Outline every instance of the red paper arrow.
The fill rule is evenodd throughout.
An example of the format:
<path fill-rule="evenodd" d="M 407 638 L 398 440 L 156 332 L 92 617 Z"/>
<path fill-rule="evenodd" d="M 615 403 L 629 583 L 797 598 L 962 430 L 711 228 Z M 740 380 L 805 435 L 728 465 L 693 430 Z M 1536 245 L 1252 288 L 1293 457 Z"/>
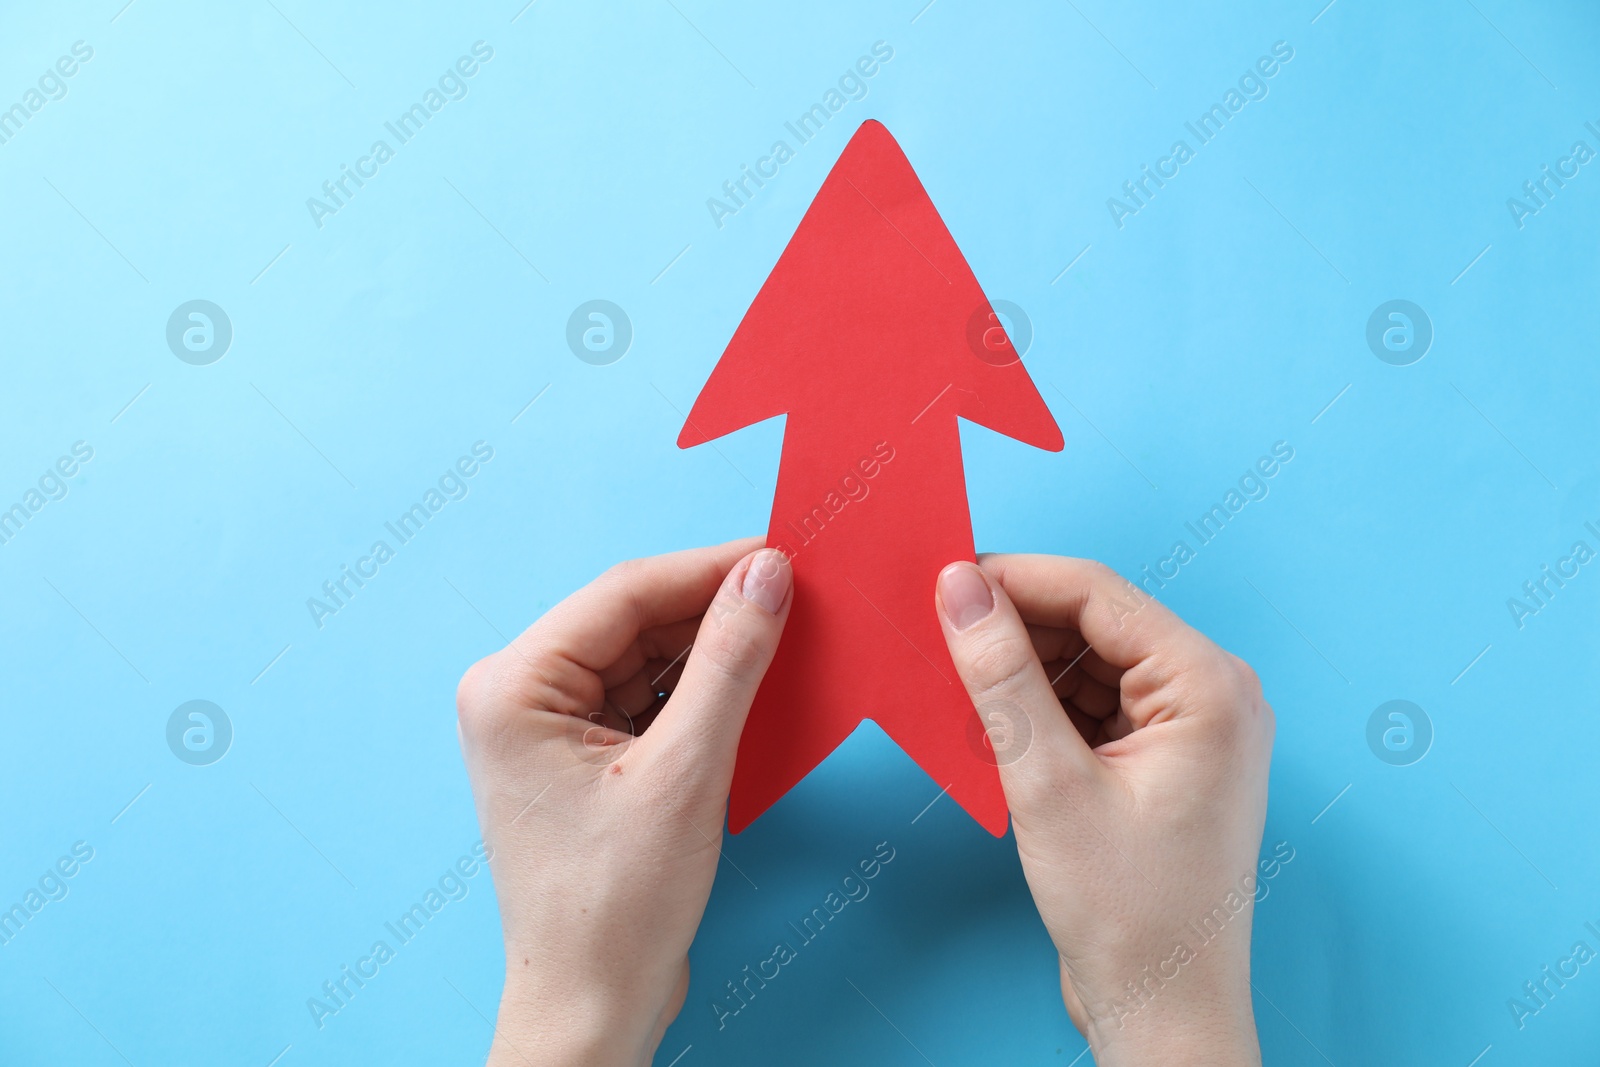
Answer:
<path fill-rule="evenodd" d="M 950 561 L 975 559 L 956 416 L 1053 452 L 1064 447 L 1060 431 L 1006 337 L 981 288 L 901 149 L 883 125 L 869 120 L 860 127 L 831 171 L 701 392 L 677 441 L 684 449 L 780 414 L 788 414 L 768 543 L 791 556 L 796 584 L 791 617 L 742 735 L 731 793 L 729 828 L 738 833 L 816 767 L 865 719 L 871 718 L 973 817 L 997 837 L 1005 833 L 1008 815 L 992 754 L 986 760 L 981 724 L 951 662 L 935 612 L 935 576 Z"/>

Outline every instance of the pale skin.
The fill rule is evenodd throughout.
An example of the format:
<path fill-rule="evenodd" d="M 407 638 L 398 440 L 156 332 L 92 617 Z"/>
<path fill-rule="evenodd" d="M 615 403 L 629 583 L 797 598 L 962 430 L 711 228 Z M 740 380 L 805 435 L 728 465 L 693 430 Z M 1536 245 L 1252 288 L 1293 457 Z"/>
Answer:
<path fill-rule="evenodd" d="M 739 733 L 781 636 L 794 591 L 788 561 L 755 538 L 621 564 L 562 602 L 510 644 L 469 669 L 457 692 L 461 739 L 501 907 L 507 974 L 489 1064 L 647 1064 L 688 993 L 688 953 L 715 878 Z M 1211 912 L 1254 875 L 1264 823 L 1273 716 L 1250 669 L 1108 569 L 1092 562 L 1048 556 L 989 556 L 946 568 L 931 591 L 957 671 L 988 722 L 1027 883 L 1059 955 L 1063 1003 L 1102 1067 L 1155 1063 L 1259 1065 L 1249 985 L 1250 905 L 1231 912 L 1220 933 L 1185 956 L 1174 954 L 1189 921 Z"/>

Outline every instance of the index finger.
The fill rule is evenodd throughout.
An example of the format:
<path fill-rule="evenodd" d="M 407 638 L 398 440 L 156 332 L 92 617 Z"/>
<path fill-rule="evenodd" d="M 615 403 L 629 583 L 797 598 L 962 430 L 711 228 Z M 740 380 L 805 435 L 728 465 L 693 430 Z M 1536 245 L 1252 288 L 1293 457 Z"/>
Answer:
<path fill-rule="evenodd" d="M 1143 590 L 1105 565 L 1091 560 L 1035 554 L 991 554 L 978 557 L 979 566 L 1003 587 L 1026 623 L 1077 630 L 1100 658 L 1112 666 L 1126 670 L 1160 652 L 1199 653 L 1211 642 Z"/>
<path fill-rule="evenodd" d="M 749 537 L 721 544 L 632 560 L 617 565 L 558 604 L 514 640 L 510 647 L 526 659 L 539 654 L 556 654 L 598 674 L 618 660 L 645 629 L 692 618 L 704 612 L 735 562 L 764 543 L 761 537 Z"/>

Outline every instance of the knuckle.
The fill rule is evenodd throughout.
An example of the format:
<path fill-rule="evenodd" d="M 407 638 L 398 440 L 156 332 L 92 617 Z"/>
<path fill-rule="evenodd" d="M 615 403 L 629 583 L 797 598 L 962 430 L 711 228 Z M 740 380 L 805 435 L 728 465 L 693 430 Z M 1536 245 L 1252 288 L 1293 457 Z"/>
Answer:
<path fill-rule="evenodd" d="M 1045 839 L 1064 840 L 1082 826 L 1085 810 L 1100 806 L 1104 798 L 1096 782 L 1075 769 L 1059 750 L 1051 746 L 1033 746 L 1022 761 L 1001 772 L 1008 804 L 1017 823 Z"/>
<path fill-rule="evenodd" d="M 602 573 L 601 580 L 613 584 L 627 584 L 628 580 L 636 575 L 640 566 L 640 561 L 636 559 L 627 559 L 614 564 Z"/>
<path fill-rule="evenodd" d="M 486 712 L 494 703 L 493 694 L 497 687 L 498 670 L 494 655 L 479 660 L 468 668 L 458 683 L 456 698 L 458 721 L 463 731 L 469 734 L 476 734 L 484 724 Z"/>
<path fill-rule="evenodd" d="M 1263 699 L 1257 703 L 1259 720 L 1261 724 L 1262 732 L 1269 746 L 1275 737 L 1276 727 L 1276 715 L 1270 704 Z"/>
<path fill-rule="evenodd" d="M 1275 734 L 1275 714 L 1270 704 L 1265 698 L 1261 681 L 1256 671 L 1245 660 L 1230 654 L 1229 659 L 1233 668 L 1238 689 L 1239 701 L 1242 707 L 1241 717 L 1256 727 L 1257 731 L 1270 741 Z"/>
<path fill-rule="evenodd" d="M 1271 737 L 1275 731 L 1274 713 L 1264 698 L 1259 678 L 1253 668 L 1241 658 L 1224 651 L 1193 676 L 1194 698 L 1198 705 L 1214 709 L 1210 721 L 1220 743 L 1232 749 L 1253 736 Z"/>
<path fill-rule="evenodd" d="M 1083 577 L 1090 601 L 1096 611 L 1108 617 L 1118 631 L 1153 601 L 1150 595 L 1107 564 L 1094 560 L 1083 561 L 1084 572 Z"/>
<path fill-rule="evenodd" d="M 597 587 L 623 591 L 630 603 L 634 602 L 635 592 L 643 581 L 641 574 L 643 562 L 637 559 L 627 559 L 614 564 L 605 570 L 592 584 Z"/>
<path fill-rule="evenodd" d="M 760 668 L 766 654 L 766 642 L 756 628 L 745 624 L 743 608 L 719 619 L 719 624 L 710 628 L 710 632 L 694 644 L 710 665 L 728 679 L 741 679 Z"/>
<path fill-rule="evenodd" d="M 574 671 L 558 656 L 538 650 L 525 651 L 513 645 L 481 659 L 468 668 L 458 683 L 456 700 L 459 726 L 464 736 L 480 740 L 500 734 L 522 721 L 524 712 L 535 709 L 575 715 L 587 707 L 596 706 L 605 695 L 599 679 L 581 670 Z"/>
<path fill-rule="evenodd" d="M 1033 657 L 1032 645 L 1025 637 L 1012 633 L 981 635 L 967 651 L 965 676 L 972 696 L 976 699 L 989 695 L 1005 695 L 1016 690 Z"/>
<path fill-rule="evenodd" d="M 1235 677 L 1236 684 L 1247 697 L 1260 699 L 1262 688 L 1259 677 L 1254 669 L 1243 659 L 1230 653 L 1226 653 L 1227 659 Z"/>
<path fill-rule="evenodd" d="M 1121 575 L 1110 566 L 1098 560 L 1084 560 L 1083 564 L 1085 575 L 1093 585 L 1113 586 L 1122 584 L 1123 580 Z"/>
<path fill-rule="evenodd" d="M 728 587 L 724 586 L 716 593 L 706 611 L 706 616 L 719 626 L 727 625 L 729 619 L 737 615 L 744 602 L 741 597 L 734 595 Z"/>

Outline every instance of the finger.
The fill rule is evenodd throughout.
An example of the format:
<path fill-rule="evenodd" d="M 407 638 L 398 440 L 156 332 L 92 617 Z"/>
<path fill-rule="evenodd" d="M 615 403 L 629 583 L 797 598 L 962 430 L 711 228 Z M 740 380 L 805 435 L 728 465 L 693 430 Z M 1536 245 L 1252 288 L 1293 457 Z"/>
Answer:
<path fill-rule="evenodd" d="M 598 672 L 604 686 L 609 689 L 626 680 L 652 662 L 660 662 L 651 675 L 652 679 L 670 663 L 682 662 L 701 623 L 697 616 L 675 622 L 643 630 L 636 641 L 626 649 L 616 661 Z"/>
<path fill-rule="evenodd" d="M 763 549 L 740 560 L 727 575 L 706 614 L 673 693 L 639 744 L 646 758 L 669 757 L 692 774 L 710 773 L 724 792 L 731 778 L 734 757 L 748 710 L 776 650 L 792 603 L 793 573 L 787 558 L 777 549 Z"/>
<path fill-rule="evenodd" d="M 1108 663 L 1100 657 L 1090 648 L 1081 660 L 1078 666 L 1090 677 L 1103 684 L 1114 688 L 1117 687 L 1124 673 L 1123 669 Z"/>
<path fill-rule="evenodd" d="M 1081 679 L 1069 698 L 1071 705 L 1087 715 L 1096 719 L 1103 719 L 1120 710 L 1120 691 L 1116 688 L 1106 686 L 1085 675 Z"/>
<path fill-rule="evenodd" d="M 629 678 L 617 684 L 608 686 L 605 691 L 605 700 L 634 717 L 645 714 L 669 696 L 676 687 L 681 674 L 683 657 L 671 662 L 660 659 L 650 659 Z M 686 654 L 690 645 L 686 643 L 682 651 Z"/>
<path fill-rule="evenodd" d="M 1062 772 L 1079 779 L 1095 774 L 1095 759 L 1054 693 L 1026 628 L 1005 591 L 972 562 L 950 564 L 939 574 L 936 598 L 941 624 L 958 674 L 987 725 L 991 721 L 986 712 L 1002 720 L 1018 710 L 1026 717 L 1026 725 L 1011 723 L 1010 737 L 1028 746 L 1021 754 L 995 751 L 1008 798 L 1022 779 L 1051 782 Z"/>
<path fill-rule="evenodd" d="M 670 697 L 679 684 L 688 652 L 692 646 L 685 646 L 684 656 L 672 663 L 664 661 L 653 661 L 647 666 L 645 674 L 650 680 L 650 688 L 663 700 Z"/>
<path fill-rule="evenodd" d="M 628 736 L 632 736 L 638 732 L 632 711 L 608 699 L 599 708 L 582 717 L 590 724 Z"/>
<path fill-rule="evenodd" d="M 760 544 L 759 539 L 748 538 L 719 545 L 628 561 L 614 567 L 554 607 L 511 643 L 529 661 L 541 655 L 556 655 L 597 674 L 621 658 L 643 630 L 698 616 L 710 603 L 725 575 L 738 559 Z"/>
<path fill-rule="evenodd" d="M 979 560 L 983 569 L 1009 596 L 1023 618 L 1036 625 L 1076 629 L 1102 661 L 1124 671 L 1159 652 L 1199 655 L 1215 646 L 1149 595 L 1102 564 L 1088 560 L 1041 555 L 988 555 Z"/>
<path fill-rule="evenodd" d="M 1059 671 L 1052 679 L 1052 689 L 1065 708 L 1074 708 L 1086 714 L 1091 714 L 1090 708 L 1084 706 L 1082 691 L 1086 685 L 1098 684 L 1082 672 L 1075 669 L 1066 671 Z M 1111 690 L 1112 706 L 1107 712 L 1116 710 L 1116 701 L 1117 691 Z M 1051 673 L 1052 665 L 1046 665 L 1047 677 Z M 1103 717 L 1103 713 L 1094 717 Z"/>
<path fill-rule="evenodd" d="M 659 701 L 646 711 L 635 717 L 632 722 L 632 728 L 635 736 L 642 735 L 653 723 L 664 705 L 664 701 Z"/>
<path fill-rule="evenodd" d="M 606 691 L 606 701 L 631 718 L 640 715 L 651 708 L 659 700 L 657 688 L 650 683 L 650 678 L 642 671 L 632 678 Z"/>
<path fill-rule="evenodd" d="M 1109 665 L 1096 654 L 1076 631 L 1066 630 L 1029 624 L 1028 629 L 1036 650 L 1046 667 L 1047 674 L 1054 684 L 1064 672 L 1075 669 L 1075 673 L 1085 674 L 1104 684 L 1115 687 L 1125 672 L 1122 668 Z"/>
<path fill-rule="evenodd" d="M 1058 660 L 1063 664 L 1076 661 L 1087 649 L 1087 644 L 1077 631 L 1056 627 L 1031 624 L 1026 627 L 1040 661 L 1047 665 Z"/>
<path fill-rule="evenodd" d="M 1086 715 L 1072 705 L 1065 705 L 1066 715 L 1090 749 L 1096 747 L 1101 741 L 1101 721 Z"/>

